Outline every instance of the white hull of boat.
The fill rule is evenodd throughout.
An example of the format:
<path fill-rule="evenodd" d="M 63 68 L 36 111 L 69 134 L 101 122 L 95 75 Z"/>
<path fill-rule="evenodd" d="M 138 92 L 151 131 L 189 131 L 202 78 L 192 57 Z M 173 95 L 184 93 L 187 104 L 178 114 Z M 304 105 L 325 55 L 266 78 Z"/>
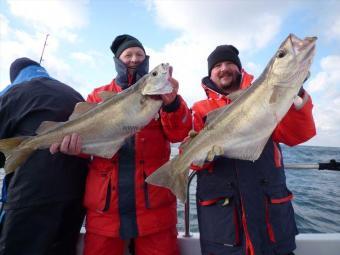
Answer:
<path fill-rule="evenodd" d="M 329 233 L 325 234 L 300 234 L 296 237 L 297 249 L 293 252 L 297 255 L 340 255 L 340 233 Z M 191 237 L 183 237 L 183 233 L 179 233 L 179 244 L 181 255 L 197 255 L 201 254 L 200 250 L 199 235 L 198 233 L 193 233 Z M 83 241 L 84 233 L 81 233 L 80 239 L 78 245 L 78 255 L 82 254 Z M 125 253 L 127 255 L 130 253 Z"/>

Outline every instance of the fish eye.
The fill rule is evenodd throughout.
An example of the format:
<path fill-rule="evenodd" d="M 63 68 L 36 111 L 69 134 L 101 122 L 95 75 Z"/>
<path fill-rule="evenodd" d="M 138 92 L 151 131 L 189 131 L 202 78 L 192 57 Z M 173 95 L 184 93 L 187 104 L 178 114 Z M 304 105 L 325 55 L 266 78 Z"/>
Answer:
<path fill-rule="evenodd" d="M 276 57 L 279 58 L 283 58 L 286 54 L 287 53 L 286 50 L 282 49 L 278 49 L 280 50 L 278 51 Z"/>
<path fill-rule="evenodd" d="M 157 76 L 158 72 L 157 74 L 157 71 L 153 71 L 155 72 L 152 72 L 152 76 Z"/>

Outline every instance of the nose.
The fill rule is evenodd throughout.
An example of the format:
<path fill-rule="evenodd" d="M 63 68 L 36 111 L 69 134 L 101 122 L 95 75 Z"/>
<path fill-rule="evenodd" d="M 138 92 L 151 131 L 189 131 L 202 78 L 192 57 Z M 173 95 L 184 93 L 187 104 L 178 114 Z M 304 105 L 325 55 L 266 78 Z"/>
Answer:
<path fill-rule="evenodd" d="M 226 63 L 222 63 L 220 67 L 221 67 L 221 71 L 225 71 L 225 70 L 229 69 L 229 65 Z"/>
<path fill-rule="evenodd" d="M 138 57 L 136 55 L 132 55 L 131 60 L 133 62 L 138 62 Z"/>

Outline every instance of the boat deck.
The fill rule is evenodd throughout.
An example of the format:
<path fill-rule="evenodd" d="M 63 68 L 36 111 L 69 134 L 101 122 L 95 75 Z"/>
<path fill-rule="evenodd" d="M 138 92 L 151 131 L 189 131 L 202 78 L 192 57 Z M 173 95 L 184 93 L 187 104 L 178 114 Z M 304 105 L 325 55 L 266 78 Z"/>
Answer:
<path fill-rule="evenodd" d="M 329 233 L 325 234 L 300 234 L 296 237 L 297 249 L 293 252 L 297 255 L 340 255 L 340 233 Z M 199 237 L 199 233 L 193 233 L 191 237 L 183 237 L 183 233 L 179 233 L 179 243 L 181 255 L 197 255 L 201 254 L 200 250 Z M 81 255 L 82 253 L 84 229 L 81 234 L 80 239 L 78 245 L 78 254 Z M 129 255 L 129 253 L 124 254 Z"/>

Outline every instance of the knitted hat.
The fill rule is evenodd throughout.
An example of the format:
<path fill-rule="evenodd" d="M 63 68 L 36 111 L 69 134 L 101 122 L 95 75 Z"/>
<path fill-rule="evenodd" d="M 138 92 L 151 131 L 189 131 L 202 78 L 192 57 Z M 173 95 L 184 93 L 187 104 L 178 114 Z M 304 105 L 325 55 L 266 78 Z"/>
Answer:
<path fill-rule="evenodd" d="M 212 68 L 219 62 L 228 61 L 232 62 L 238 67 L 240 71 L 242 67 L 241 62 L 238 56 L 239 52 L 237 48 L 232 45 L 219 45 L 221 46 L 217 46 L 215 50 L 209 55 L 207 60 L 208 62 L 208 72 L 209 76 L 210 76 Z"/>
<path fill-rule="evenodd" d="M 140 47 L 145 53 L 143 46 L 139 40 L 132 36 L 130 35 L 124 34 L 116 37 L 112 43 L 111 48 L 112 52 L 114 53 L 115 57 L 119 58 L 119 57 L 124 50 L 131 47 Z"/>
<path fill-rule="evenodd" d="M 13 82 L 20 72 L 23 69 L 31 65 L 36 65 L 40 66 L 40 64 L 28 58 L 24 57 L 23 58 L 19 58 L 12 62 L 11 66 L 10 67 L 10 79 L 11 83 Z"/>

